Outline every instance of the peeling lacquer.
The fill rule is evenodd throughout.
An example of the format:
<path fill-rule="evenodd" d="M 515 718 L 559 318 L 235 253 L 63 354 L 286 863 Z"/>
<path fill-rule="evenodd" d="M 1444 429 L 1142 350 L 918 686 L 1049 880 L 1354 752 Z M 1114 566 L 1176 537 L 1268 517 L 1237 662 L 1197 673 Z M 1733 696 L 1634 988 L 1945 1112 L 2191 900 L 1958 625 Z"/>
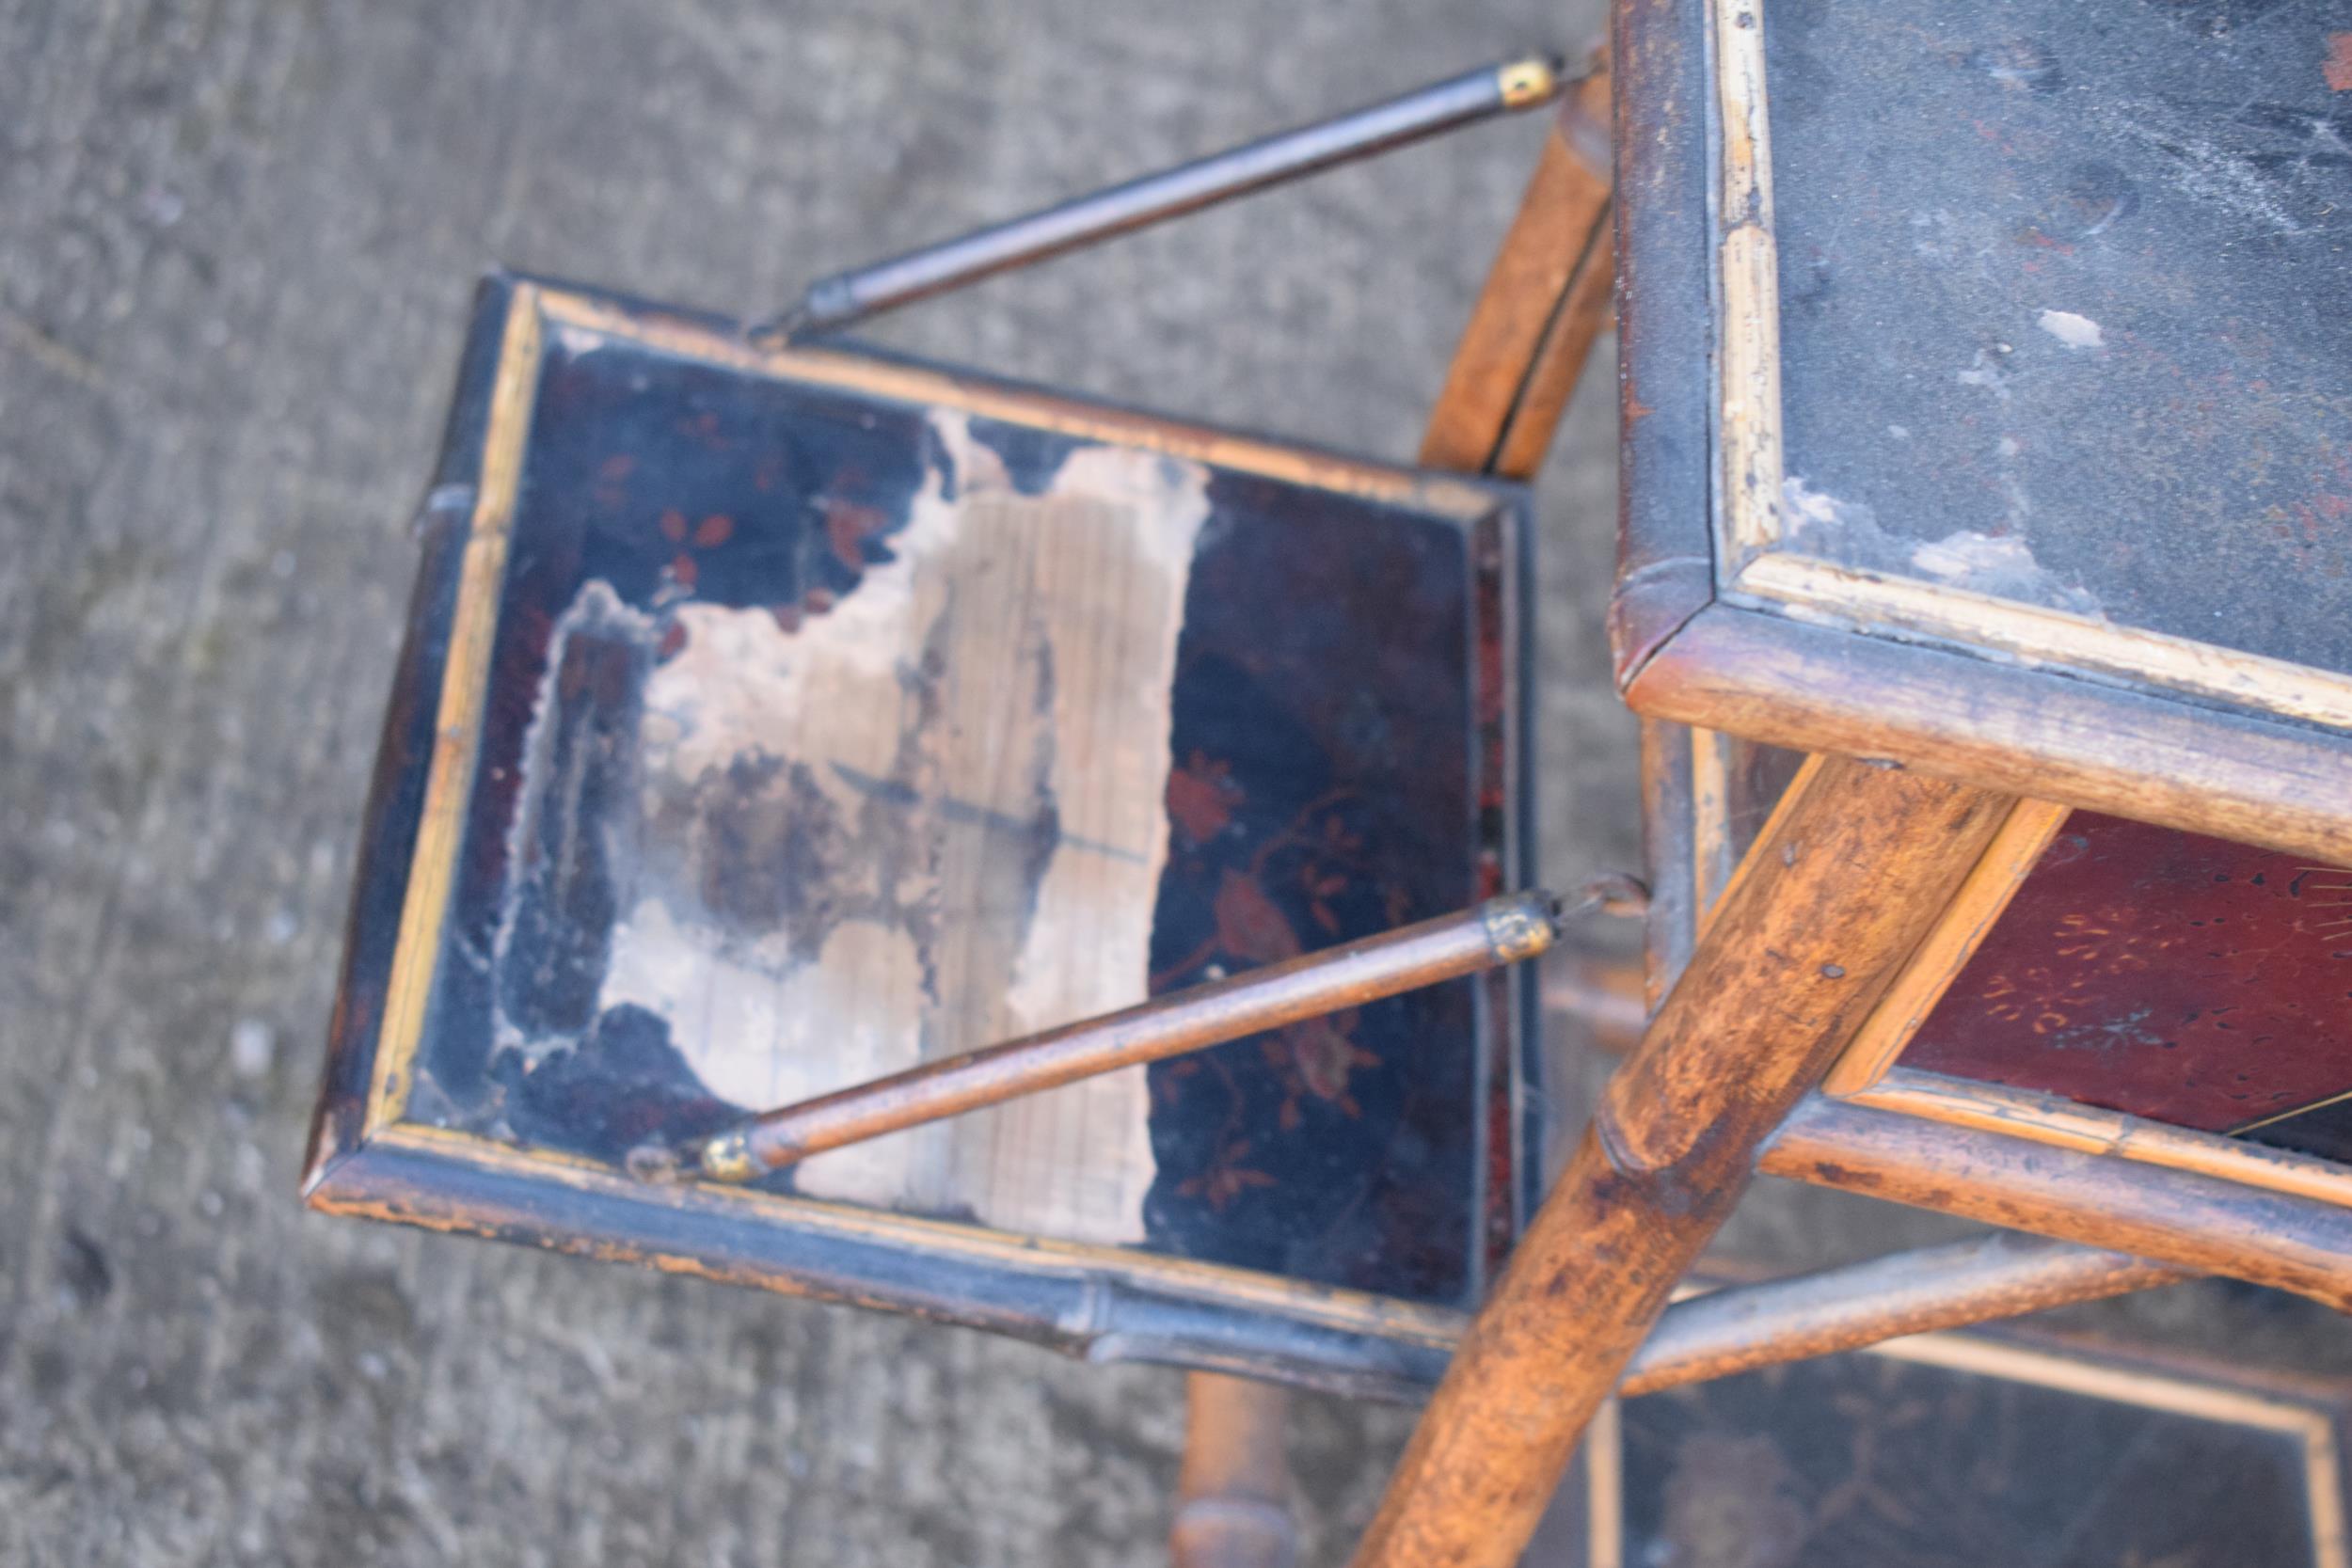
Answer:
<path fill-rule="evenodd" d="M 695 602 L 675 606 L 668 650 L 645 679 L 635 754 L 640 804 L 595 1012 L 639 1006 L 668 1021 L 673 1043 L 713 1095 L 744 1107 L 777 1104 L 1142 999 L 1167 836 L 1164 815 L 1176 646 L 1194 542 L 1208 514 L 1206 469 L 1150 452 L 1083 447 L 1025 487 L 961 414 L 938 413 L 932 422 L 943 454 L 881 562 L 824 613 L 803 617 Z M 1097 1242 L 1140 1241 L 1142 1198 L 1153 1173 L 1139 1069 L 812 1159 L 797 1169 L 801 1191 L 895 1208 L 970 1207 L 986 1225 Z M 612 628 L 623 612 L 591 583 L 565 626 Z"/>

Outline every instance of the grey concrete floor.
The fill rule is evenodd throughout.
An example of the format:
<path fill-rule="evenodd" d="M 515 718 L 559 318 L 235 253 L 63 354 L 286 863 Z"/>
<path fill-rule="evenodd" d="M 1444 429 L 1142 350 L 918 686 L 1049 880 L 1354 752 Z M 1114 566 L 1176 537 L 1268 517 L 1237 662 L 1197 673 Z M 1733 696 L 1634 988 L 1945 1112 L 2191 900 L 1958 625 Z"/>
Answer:
<path fill-rule="evenodd" d="M 1591 36 L 1600 8 L 1518 0 L 1254 0 L 619 4 L 0 0 L 0 1562 L 1137 1564 L 1160 1560 L 1181 1423 L 1181 1379 L 1164 1370 L 1090 1368 L 978 1335 L 302 1213 L 294 1180 L 327 1013 L 358 812 L 413 562 L 406 519 L 430 464 L 472 277 L 497 261 L 733 310 L 782 303 L 808 275 L 1512 52 Z M 1187 415 L 1406 456 L 1541 132 L 1496 125 L 920 309 L 873 334 L 892 345 Z M 1613 529 L 1607 350 L 1544 478 L 1542 809 L 1553 874 L 1637 863 L 1632 726 L 1607 691 L 1601 620 Z M 1410 1413 L 1307 1400 L 1293 1438 L 1311 1561 L 1337 1561 L 1369 1512 Z M 1775 1194 L 1742 1221 L 1742 1245 L 1804 1261 L 1939 1227 Z M 2176 1291 L 2169 1321 L 2186 1334 L 2243 1302 Z"/>

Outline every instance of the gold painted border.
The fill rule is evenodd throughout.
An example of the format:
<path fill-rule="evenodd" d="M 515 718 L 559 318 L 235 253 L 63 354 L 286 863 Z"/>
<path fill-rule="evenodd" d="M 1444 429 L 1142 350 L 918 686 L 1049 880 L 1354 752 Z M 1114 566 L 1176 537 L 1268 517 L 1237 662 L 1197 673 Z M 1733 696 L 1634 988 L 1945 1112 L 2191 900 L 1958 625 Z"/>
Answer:
<path fill-rule="evenodd" d="M 1982 655 L 2059 670 L 2149 683 L 2187 696 L 2343 731 L 2352 731 L 2352 676 L 1949 586 L 1867 571 L 1788 550 L 1782 498 L 1784 414 L 1779 375 L 1779 303 L 1762 0 L 1711 0 L 1720 160 L 1717 261 L 1722 312 L 1717 413 L 1722 467 L 1716 545 L 1728 599 L 1851 629 L 1949 641 Z"/>
<path fill-rule="evenodd" d="M 589 296 L 549 289 L 542 291 L 543 313 L 556 326 L 614 337 L 680 356 L 775 379 L 850 390 L 908 404 L 946 406 L 1094 441 L 1154 451 L 1208 466 L 1434 513 L 1469 524 L 1495 510 L 1502 484 L 1469 483 L 1457 478 L 1278 443 L 915 365 L 818 346 L 758 348 L 741 338 L 675 316 L 641 316 Z"/>
<path fill-rule="evenodd" d="M 510 296 L 494 375 L 475 502 L 469 527 L 435 721 L 433 750 L 374 1052 L 360 1137 L 363 1141 L 383 1132 L 404 1115 L 436 973 L 441 931 L 460 854 L 511 529 L 544 347 L 537 287 L 518 283 Z"/>

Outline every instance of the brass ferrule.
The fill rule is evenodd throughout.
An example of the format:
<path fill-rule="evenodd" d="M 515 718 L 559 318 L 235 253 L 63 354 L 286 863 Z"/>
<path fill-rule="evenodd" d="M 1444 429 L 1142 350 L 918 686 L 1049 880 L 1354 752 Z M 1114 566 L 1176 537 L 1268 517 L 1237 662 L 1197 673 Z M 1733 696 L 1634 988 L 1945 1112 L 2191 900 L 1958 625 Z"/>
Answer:
<path fill-rule="evenodd" d="M 1516 963 L 1540 955 L 1551 946 L 1559 932 L 1556 902 L 1548 893 L 1534 892 L 1490 900 L 1480 911 L 1487 942 L 1501 963 Z"/>
<path fill-rule="evenodd" d="M 1537 55 L 1501 67 L 1497 78 L 1502 103 L 1508 109 L 1518 110 L 1549 102 L 1560 89 L 1561 83 L 1558 71 L 1553 62 Z"/>
<path fill-rule="evenodd" d="M 749 1181 L 761 1173 L 752 1154 L 747 1132 L 739 1128 L 716 1134 L 703 1143 L 695 1154 L 694 1164 L 700 1175 L 721 1182 L 739 1183 Z"/>

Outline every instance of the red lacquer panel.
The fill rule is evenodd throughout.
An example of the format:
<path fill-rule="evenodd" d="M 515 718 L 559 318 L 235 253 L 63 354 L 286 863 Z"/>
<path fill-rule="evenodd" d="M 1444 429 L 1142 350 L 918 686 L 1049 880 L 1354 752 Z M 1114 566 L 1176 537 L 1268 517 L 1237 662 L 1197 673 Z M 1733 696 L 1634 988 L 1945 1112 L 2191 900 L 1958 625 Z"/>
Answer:
<path fill-rule="evenodd" d="M 2289 856 L 2080 811 L 2072 816 L 1903 1055 L 1903 1066 L 2042 1091 L 2193 1129 L 2233 1132 L 2352 1091 L 2352 876 L 2311 867 Z"/>

